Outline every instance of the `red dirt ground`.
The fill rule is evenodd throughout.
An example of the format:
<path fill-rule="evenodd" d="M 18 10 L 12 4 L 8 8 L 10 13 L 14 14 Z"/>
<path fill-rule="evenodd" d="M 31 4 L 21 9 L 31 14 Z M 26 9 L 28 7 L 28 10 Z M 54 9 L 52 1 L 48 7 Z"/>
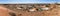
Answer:
<path fill-rule="evenodd" d="M 27 12 L 23 11 L 19 11 L 21 12 L 17 13 L 16 12 L 17 16 L 60 16 L 60 8 L 56 8 L 50 11 L 48 11 L 36 12 L 38 11 L 34 12 L 28 12 L 26 11 Z M 0 6 L 0 16 L 9 16 L 8 13 L 9 12 L 15 12 L 2 6 Z M 21 15 L 18 14 L 23 14 Z"/>
<path fill-rule="evenodd" d="M 0 7 L 0 16 L 8 16 L 8 10 L 5 8 L 1 6 Z"/>

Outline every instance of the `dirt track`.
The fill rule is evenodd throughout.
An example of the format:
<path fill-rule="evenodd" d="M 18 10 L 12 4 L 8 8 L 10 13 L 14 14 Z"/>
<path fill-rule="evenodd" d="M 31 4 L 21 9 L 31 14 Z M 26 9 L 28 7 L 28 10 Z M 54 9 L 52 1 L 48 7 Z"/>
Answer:
<path fill-rule="evenodd" d="M 0 7 L 0 16 L 8 16 L 8 10 L 5 8 L 1 6 Z"/>
<path fill-rule="evenodd" d="M 7 8 L 3 6 L 0 6 L 0 16 L 9 16 L 9 12 L 16 13 L 16 12 Z"/>

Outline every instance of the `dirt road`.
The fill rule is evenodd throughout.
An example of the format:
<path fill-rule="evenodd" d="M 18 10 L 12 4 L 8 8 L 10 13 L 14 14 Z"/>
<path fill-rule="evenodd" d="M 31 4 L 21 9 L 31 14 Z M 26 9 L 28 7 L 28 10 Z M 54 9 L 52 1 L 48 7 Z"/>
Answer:
<path fill-rule="evenodd" d="M 2 6 L 0 6 L 0 16 L 8 16 L 8 9 L 7 9 Z"/>
<path fill-rule="evenodd" d="M 9 16 L 9 12 L 16 13 L 15 11 L 8 9 L 3 6 L 0 6 L 0 16 Z"/>

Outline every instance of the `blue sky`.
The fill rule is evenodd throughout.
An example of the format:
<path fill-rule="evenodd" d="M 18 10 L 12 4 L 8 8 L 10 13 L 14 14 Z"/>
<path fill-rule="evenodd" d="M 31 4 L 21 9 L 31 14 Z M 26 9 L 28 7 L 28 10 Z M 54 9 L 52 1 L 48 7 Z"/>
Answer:
<path fill-rule="evenodd" d="M 60 0 L 0 0 L 0 3 L 51 3 L 60 2 Z"/>

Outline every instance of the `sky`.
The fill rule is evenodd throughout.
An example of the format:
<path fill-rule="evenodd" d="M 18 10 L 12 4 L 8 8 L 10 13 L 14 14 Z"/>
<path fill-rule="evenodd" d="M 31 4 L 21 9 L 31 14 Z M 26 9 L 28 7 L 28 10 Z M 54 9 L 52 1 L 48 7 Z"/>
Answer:
<path fill-rule="evenodd" d="M 0 3 L 51 3 L 60 2 L 60 0 L 0 0 Z"/>

